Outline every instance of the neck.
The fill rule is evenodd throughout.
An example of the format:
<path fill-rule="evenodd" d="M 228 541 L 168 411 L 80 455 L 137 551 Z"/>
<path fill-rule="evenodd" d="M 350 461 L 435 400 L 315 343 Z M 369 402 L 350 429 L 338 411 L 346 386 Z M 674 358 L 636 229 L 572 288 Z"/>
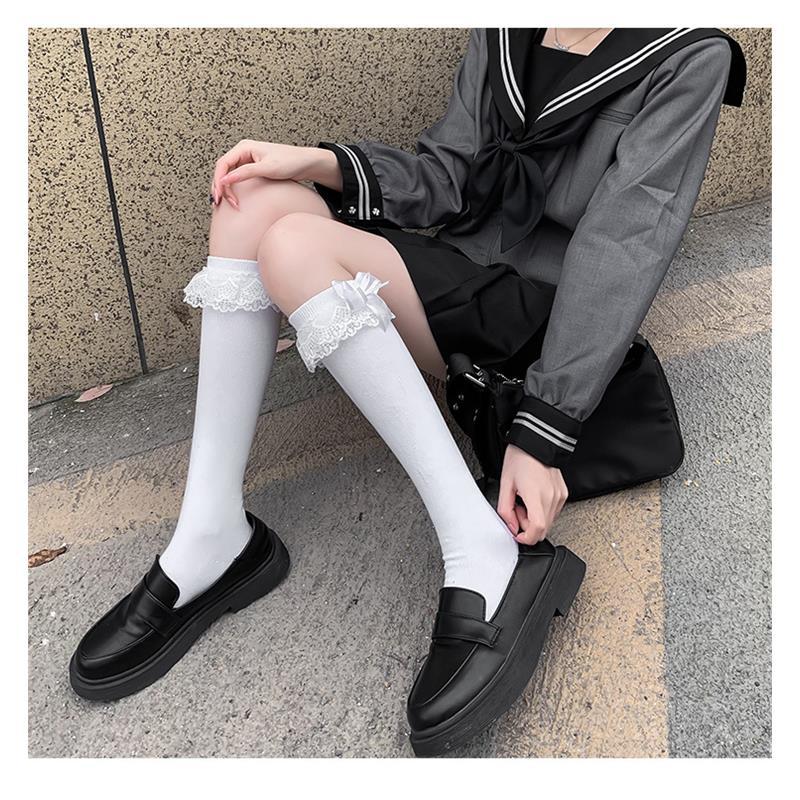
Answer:
<path fill-rule="evenodd" d="M 589 28 L 557 28 L 559 36 L 564 35 L 573 38 L 578 38 L 581 36 L 586 36 L 593 32 L 605 30 L 607 29 Z"/>
<path fill-rule="evenodd" d="M 543 44 L 554 46 L 560 45 L 569 49 L 575 53 L 585 55 L 589 54 L 605 37 L 613 28 L 547 28 L 542 39 Z"/>

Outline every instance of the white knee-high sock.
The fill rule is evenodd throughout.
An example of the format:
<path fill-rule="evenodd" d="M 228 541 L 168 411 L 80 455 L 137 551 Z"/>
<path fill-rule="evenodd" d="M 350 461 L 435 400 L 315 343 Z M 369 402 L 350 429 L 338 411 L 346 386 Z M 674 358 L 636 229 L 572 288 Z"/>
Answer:
<path fill-rule="evenodd" d="M 368 273 L 359 273 L 354 280 L 332 282 L 332 287 L 316 295 L 291 314 L 288 321 L 297 329 L 297 348 L 310 371 L 321 361 L 385 441 L 411 478 L 428 511 L 440 542 L 445 570 L 445 586 L 457 586 L 479 592 L 486 600 L 486 619 L 495 613 L 516 564 L 519 549 L 509 530 L 479 490 L 415 362 L 391 321 L 394 316 L 376 291 L 384 284 Z"/>
<path fill-rule="evenodd" d="M 207 266 L 195 275 L 185 289 L 185 302 L 202 309 L 202 319 L 198 382 L 193 434 L 187 480 L 178 522 L 171 541 L 160 558 L 161 567 L 181 590 L 176 607 L 183 605 L 211 586 L 222 574 L 248 543 L 251 533 L 243 508 L 243 478 L 266 385 L 275 354 L 280 315 L 264 292 L 256 261 L 209 257 Z"/>

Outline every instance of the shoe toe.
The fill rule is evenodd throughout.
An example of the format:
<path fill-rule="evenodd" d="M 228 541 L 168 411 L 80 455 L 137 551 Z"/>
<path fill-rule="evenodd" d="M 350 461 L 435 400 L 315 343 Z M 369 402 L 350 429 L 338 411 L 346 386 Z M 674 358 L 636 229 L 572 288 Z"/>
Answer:
<path fill-rule="evenodd" d="M 128 596 L 109 611 L 89 629 L 80 642 L 73 657 L 73 668 L 85 680 L 99 680 L 115 676 L 142 661 L 154 647 L 154 632 L 141 621 L 127 614 Z"/>
<path fill-rule="evenodd" d="M 469 669 L 469 661 L 475 649 L 475 644 L 460 642 L 438 642 L 433 644 L 410 693 L 407 708 L 407 715 L 410 726 L 416 732 L 434 727 L 448 719 L 473 698 L 465 696 L 465 692 L 472 683 L 456 680 Z"/>

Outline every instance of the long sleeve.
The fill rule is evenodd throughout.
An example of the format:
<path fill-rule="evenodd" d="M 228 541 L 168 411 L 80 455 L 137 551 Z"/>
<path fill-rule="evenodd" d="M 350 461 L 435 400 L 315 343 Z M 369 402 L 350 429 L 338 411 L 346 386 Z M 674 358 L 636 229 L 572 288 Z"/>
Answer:
<path fill-rule="evenodd" d="M 452 93 L 444 116 L 419 135 L 414 154 L 373 140 L 348 144 L 321 142 L 317 145 L 331 150 L 336 154 L 343 178 L 342 192 L 338 192 L 315 182 L 315 187 L 337 217 L 347 220 L 369 221 L 409 228 L 426 228 L 441 224 L 455 217 L 462 210 L 462 193 L 473 157 L 477 149 L 478 111 L 476 107 L 481 75 L 486 69 L 485 31 L 473 28 L 467 49 L 454 77 Z"/>
<path fill-rule="evenodd" d="M 560 279 L 539 359 L 530 366 L 525 376 L 525 395 L 508 440 L 551 466 L 565 466 L 579 439 L 581 424 L 592 413 L 620 365 L 651 304 L 680 243 L 704 177 L 728 75 L 731 52 L 726 40 L 715 38 L 692 43 L 668 58 L 653 71 L 643 106 L 620 136 L 615 161 L 603 176 L 575 230 L 565 254 Z"/>

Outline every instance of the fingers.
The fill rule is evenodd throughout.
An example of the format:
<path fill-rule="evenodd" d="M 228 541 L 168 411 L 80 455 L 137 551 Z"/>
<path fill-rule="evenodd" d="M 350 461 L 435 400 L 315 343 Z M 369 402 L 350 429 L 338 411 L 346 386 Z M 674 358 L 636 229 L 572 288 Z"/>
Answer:
<path fill-rule="evenodd" d="M 511 532 L 515 537 L 519 530 L 519 520 L 515 511 L 516 493 L 513 483 L 509 481 L 503 481 L 501 477 L 497 508 L 497 512 Z"/>
<path fill-rule="evenodd" d="M 243 163 L 249 162 L 253 160 L 250 140 L 243 140 L 217 160 L 212 179 L 211 194 L 214 199 L 214 203 L 218 205 L 222 198 L 222 191 L 219 182 L 229 171 Z"/>
<path fill-rule="evenodd" d="M 226 176 L 223 176 L 218 185 L 222 197 L 228 201 L 228 202 L 234 209 L 239 210 L 238 198 L 236 196 L 231 185 L 223 183 Z"/>
<path fill-rule="evenodd" d="M 552 503 L 548 528 L 552 526 L 565 504 L 568 495 L 567 488 L 560 471 L 554 471 L 551 491 Z"/>
<path fill-rule="evenodd" d="M 545 538 L 548 527 L 547 513 L 550 507 L 545 507 L 545 499 L 535 486 L 519 490 L 524 505 L 520 504 L 515 508 L 520 521 L 521 530 L 515 538 L 521 543 L 533 545 Z"/>
<path fill-rule="evenodd" d="M 566 485 L 562 478 L 561 485 L 558 489 L 557 494 L 557 507 L 554 516 L 554 520 L 563 509 L 566 502 L 568 498 L 568 491 Z"/>
<path fill-rule="evenodd" d="M 224 197 L 234 209 L 239 210 L 239 204 L 235 194 L 231 186 L 225 186 L 222 191 Z"/>
<path fill-rule="evenodd" d="M 544 539 L 547 533 L 547 529 L 544 518 L 538 514 L 528 515 L 527 527 L 523 530 L 515 537 L 518 542 L 526 544 L 533 545 Z"/>
<path fill-rule="evenodd" d="M 530 524 L 530 519 L 527 512 L 527 508 L 521 500 L 517 498 L 515 506 L 515 511 L 520 527 L 521 531 L 526 531 Z"/>
<path fill-rule="evenodd" d="M 521 450 L 509 445 L 505 453 L 500 483 L 497 511 L 518 542 L 533 545 L 545 538 L 567 499 L 567 488 L 560 470 L 548 466 Z"/>
<path fill-rule="evenodd" d="M 233 190 L 235 184 L 248 179 L 260 176 L 263 172 L 262 165 L 258 163 L 251 163 L 240 166 L 224 175 L 218 182 L 224 197 L 232 206 L 238 210 L 239 206 L 238 201 Z"/>
<path fill-rule="evenodd" d="M 248 163 L 233 169 L 219 179 L 220 186 L 229 186 L 235 183 L 240 182 L 249 178 L 256 177 L 261 173 L 260 165 L 256 163 Z"/>

